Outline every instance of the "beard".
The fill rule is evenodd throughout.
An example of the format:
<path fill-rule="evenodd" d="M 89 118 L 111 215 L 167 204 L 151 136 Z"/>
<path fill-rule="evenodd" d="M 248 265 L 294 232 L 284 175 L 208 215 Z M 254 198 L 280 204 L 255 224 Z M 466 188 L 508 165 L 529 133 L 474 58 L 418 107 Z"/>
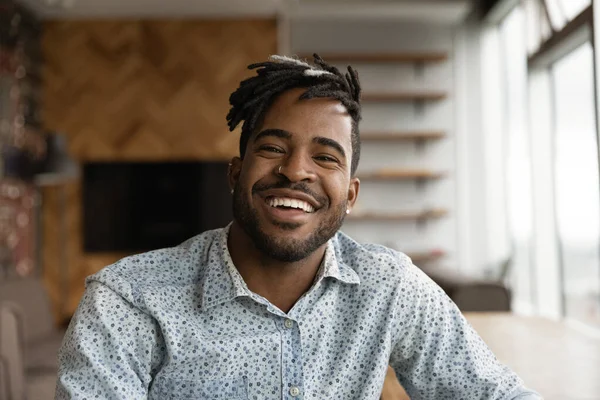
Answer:
<path fill-rule="evenodd" d="M 341 227 L 346 216 L 347 200 L 341 204 L 331 206 L 326 198 L 320 197 L 311 192 L 305 184 L 293 184 L 282 182 L 270 185 L 263 185 L 255 184 L 252 189 L 252 194 L 265 190 L 285 188 L 309 194 L 318 200 L 323 206 L 320 210 L 329 208 L 328 213 L 320 222 L 317 228 L 306 238 L 302 240 L 294 239 L 283 236 L 277 237 L 267 234 L 262 230 L 257 210 L 252 208 L 244 195 L 248 191 L 237 181 L 233 196 L 233 216 L 236 221 L 250 238 L 258 250 L 269 257 L 282 262 L 297 262 L 307 257 L 333 237 Z M 289 223 L 275 223 L 280 229 L 290 231 L 298 228 L 301 224 Z"/>

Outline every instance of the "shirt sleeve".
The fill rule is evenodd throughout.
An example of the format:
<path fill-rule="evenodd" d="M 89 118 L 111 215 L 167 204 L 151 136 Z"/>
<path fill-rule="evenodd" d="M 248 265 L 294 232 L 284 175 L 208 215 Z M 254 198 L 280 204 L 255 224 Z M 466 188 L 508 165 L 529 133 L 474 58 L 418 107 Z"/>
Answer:
<path fill-rule="evenodd" d="M 500 363 L 483 341 L 468 323 L 456 306 L 436 284 L 420 270 L 410 263 L 406 272 L 406 279 L 399 285 L 394 320 L 395 326 L 390 363 L 402 385 L 412 400 L 431 399 L 479 399 L 494 400 L 498 399 L 538 400 L 542 398 L 536 393 L 525 389 L 521 380 L 514 372 Z"/>
<path fill-rule="evenodd" d="M 59 354 L 59 368 L 55 400 L 92 398 L 111 399 L 146 399 L 153 372 L 160 362 L 157 349 L 160 334 L 155 320 L 134 305 L 130 286 L 123 282 L 110 286 L 95 280 L 90 280 L 83 297 L 66 333 Z"/>

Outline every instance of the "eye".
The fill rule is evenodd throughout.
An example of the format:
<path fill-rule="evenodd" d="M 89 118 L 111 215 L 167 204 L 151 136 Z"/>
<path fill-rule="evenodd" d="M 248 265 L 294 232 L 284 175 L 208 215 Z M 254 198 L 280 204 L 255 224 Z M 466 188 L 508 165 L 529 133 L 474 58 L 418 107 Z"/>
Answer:
<path fill-rule="evenodd" d="M 338 163 L 338 161 L 335 157 L 327 155 L 317 155 L 319 156 L 315 156 L 314 158 L 319 161 L 331 163 Z"/>
<path fill-rule="evenodd" d="M 264 145 L 260 147 L 259 150 L 268 152 L 277 153 L 283 154 L 285 152 L 280 148 L 275 146 L 269 145 Z"/>

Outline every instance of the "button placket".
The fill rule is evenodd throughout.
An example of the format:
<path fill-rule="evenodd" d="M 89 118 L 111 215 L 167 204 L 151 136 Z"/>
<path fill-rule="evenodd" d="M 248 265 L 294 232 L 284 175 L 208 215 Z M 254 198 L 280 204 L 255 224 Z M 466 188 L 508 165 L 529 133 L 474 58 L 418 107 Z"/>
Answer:
<path fill-rule="evenodd" d="M 302 357 L 300 326 L 298 322 L 290 318 L 285 318 L 280 323 L 282 328 L 281 332 L 282 348 L 283 353 L 282 362 L 282 368 L 284 373 L 282 377 L 282 386 L 284 398 L 298 400 L 303 398 L 302 390 L 303 384 Z"/>

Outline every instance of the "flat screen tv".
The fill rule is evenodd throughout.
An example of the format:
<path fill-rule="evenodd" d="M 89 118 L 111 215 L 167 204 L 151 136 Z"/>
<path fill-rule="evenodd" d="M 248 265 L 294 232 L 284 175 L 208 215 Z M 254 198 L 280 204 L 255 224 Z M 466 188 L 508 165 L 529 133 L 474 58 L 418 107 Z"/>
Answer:
<path fill-rule="evenodd" d="M 120 252 L 133 253 L 176 245 L 201 232 L 225 226 L 232 219 L 231 196 L 227 181 L 227 162 L 111 162 L 107 163 L 88 163 L 83 166 L 83 243 L 85 252 Z"/>

